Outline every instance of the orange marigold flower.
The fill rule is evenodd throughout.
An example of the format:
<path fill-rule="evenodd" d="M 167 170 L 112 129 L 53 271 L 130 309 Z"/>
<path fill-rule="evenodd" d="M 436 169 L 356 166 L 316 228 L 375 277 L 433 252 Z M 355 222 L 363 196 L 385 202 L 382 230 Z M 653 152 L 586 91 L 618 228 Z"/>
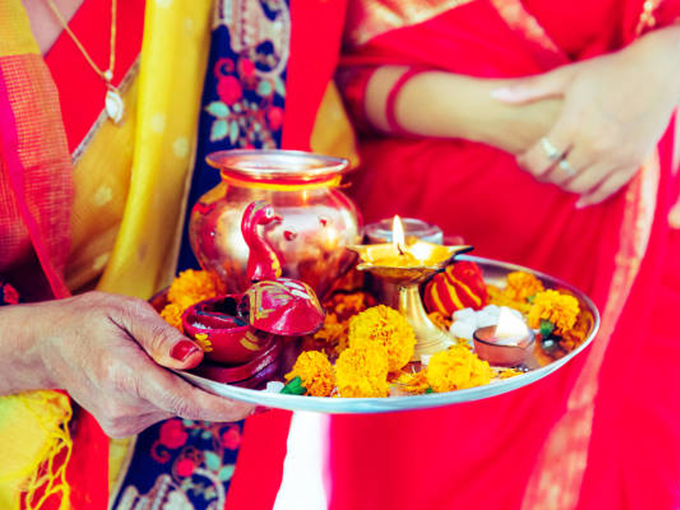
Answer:
<path fill-rule="evenodd" d="M 454 345 L 445 351 L 441 351 L 433 355 L 428 364 L 426 377 L 431 388 L 436 392 L 445 392 L 489 384 L 493 376 L 493 371 L 488 362 L 481 360 L 478 356 L 462 346 Z"/>
<path fill-rule="evenodd" d="M 300 377 L 303 387 L 307 389 L 307 394 L 312 396 L 325 397 L 330 396 L 335 387 L 335 376 L 333 367 L 325 354 L 318 351 L 305 351 L 300 354 L 295 363 L 291 372 L 285 375 L 286 381 L 290 381 L 296 377 Z"/>
<path fill-rule="evenodd" d="M 573 328 L 562 333 L 563 338 L 559 344 L 568 351 L 571 351 L 583 343 L 591 330 L 593 326 L 594 319 L 592 313 L 586 309 L 580 311 Z"/>
<path fill-rule="evenodd" d="M 184 310 L 178 305 L 174 303 L 168 303 L 163 309 L 160 313 L 161 317 L 170 325 L 176 328 L 181 331 L 183 331 L 182 322 L 181 318 Z"/>
<path fill-rule="evenodd" d="M 399 388 L 410 394 L 423 394 L 430 386 L 430 385 L 427 379 L 427 369 L 425 368 L 418 372 L 410 373 L 403 373 L 394 381 Z"/>
<path fill-rule="evenodd" d="M 323 327 L 313 335 L 313 339 L 318 343 L 323 344 L 326 352 L 338 354 L 348 346 L 348 321 L 338 321 L 338 316 L 334 313 L 328 313 L 325 318 Z"/>
<path fill-rule="evenodd" d="M 220 284 L 215 277 L 206 271 L 199 271 L 190 269 L 180 273 L 174 280 L 170 286 L 168 293 L 168 298 L 169 302 L 179 305 L 183 310 L 196 303 L 216 296 L 220 294 Z"/>
<path fill-rule="evenodd" d="M 487 285 L 488 300 L 488 304 L 493 304 L 499 306 L 505 306 L 516 309 L 526 315 L 531 308 L 531 304 L 524 300 L 518 300 L 512 299 L 507 295 L 505 291 L 493 285 Z"/>
<path fill-rule="evenodd" d="M 337 315 L 339 321 L 344 322 L 353 316 L 362 312 L 368 308 L 375 305 L 375 299 L 369 294 L 363 291 L 349 292 L 351 293 L 341 292 L 337 292 L 324 302 L 324 308 L 329 312 Z"/>
<path fill-rule="evenodd" d="M 336 363 L 336 379 L 340 397 L 358 398 L 365 397 L 385 397 L 389 395 L 387 350 L 379 345 L 368 345 L 364 347 L 350 347 L 341 353 Z"/>
<path fill-rule="evenodd" d="M 508 274 L 507 277 L 507 286 L 504 292 L 507 297 L 514 301 L 524 301 L 528 298 L 537 294 L 545 290 L 543 284 L 535 275 L 521 271 L 516 271 Z"/>
<path fill-rule="evenodd" d="M 577 299 L 571 295 L 561 293 L 557 291 L 549 289 L 536 295 L 528 315 L 528 323 L 531 328 L 539 328 L 541 319 L 552 322 L 555 326 L 556 334 L 561 335 L 573 328 L 580 311 L 579 303 Z"/>
<path fill-rule="evenodd" d="M 349 347 L 363 347 L 371 345 L 380 345 L 386 349 L 388 356 L 388 366 L 390 372 L 398 371 L 408 363 L 413 356 L 416 340 L 413 328 L 405 317 L 397 311 L 385 305 L 381 305 L 371 308 L 351 318 L 349 322 Z"/>

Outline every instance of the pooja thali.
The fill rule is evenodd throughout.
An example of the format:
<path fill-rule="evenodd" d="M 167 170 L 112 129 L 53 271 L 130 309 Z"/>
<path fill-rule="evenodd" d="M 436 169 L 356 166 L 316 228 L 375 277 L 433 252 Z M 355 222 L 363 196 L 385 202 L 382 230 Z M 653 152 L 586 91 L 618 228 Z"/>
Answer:
<path fill-rule="evenodd" d="M 283 376 L 290 371 L 301 348 L 300 340 L 291 340 L 285 346 L 278 365 L 262 382 L 260 390 L 217 382 L 188 371 L 176 371 L 180 376 L 196 386 L 217 395 L 267 407 L 295 411 L 308 411 L 333 414 L 378 413 L 423 409 L 456 404 L 488 398 L 510 392 L 533 383 L 563 367 L 587 348 L 596 336 L 600 323 L 599 313 L 593 302 L 582 292 L 573 286 L 556 278 L 521 266 L 474 256 L 460 255 L 457 260 L 474 262 L 481 267 L 486 284 L 502 286 L 508 273 L 520 271 L 532 274 L 542 282 L 546 289 L 554 289 L 568 292 L 577 299 L 581 308 L 588 311 L 592 316 L 590 327 L 582 343 L 569 352 L 564 352 L 557 356 L 537 355 L 538 350 L 534 350 L 519 368 L 522 373 L 508 378 L 494 380 L 486 385 L 446 392 L 404 396 L 391 396 L 383 398 L 362 398 L 318 397 L 284 394 L 265 390 L 267 380 L 283 380 Z"/>

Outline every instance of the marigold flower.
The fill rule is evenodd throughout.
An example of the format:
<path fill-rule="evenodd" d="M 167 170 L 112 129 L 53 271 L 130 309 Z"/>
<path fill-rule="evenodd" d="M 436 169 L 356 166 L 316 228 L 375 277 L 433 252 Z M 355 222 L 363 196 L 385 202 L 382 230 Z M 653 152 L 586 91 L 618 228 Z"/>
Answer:
<path fill-rule="evenodd" d="M 385 305 L 381 305 L 371 308 L 351 318 L 349 324 L 349 347 L 363 347 L 371 345 L 381 345 L 387 350 L 389 372 L 398 371 L 408 363 L 413 356 L 416 340 L 413 328 L 405 317 L 397 311 Z"/>
<path fill-rule="evenodd" d="M 336 363 L 336 379 L 340 397 L 358 398 L 363 397 L 386 397 L 389 393 L 389 385 L 387 380 L 388 372 L 387 350 L 380 345 L 367 345 L 363 347 L 350 347 L 341 353 Z"/>
<path fill-rule="evenodd" d="M 430 386 L 430 385 L 427 379 L 427 369 L 425 368 L 418 372 L 410 373 L 402 373 L 394 382 L 404 391 L 410 394 L 423 394 Z"/>
<path fill-rule="evenodd" d="M 221 293 L 220 284 L 215 277 L 206 271 L 198 271 L 190 269 L 180 273 L 174 280 L 170 286 L 168 293 L 168 302 L 178 304 L 183 310 L 196 303 L 216 296 Z"/>
<path fill-rule="evenodd" d="M 574 327 L 580 309 L 578 300 L 573 296 L 549 289 L 536 295 L 528 315 L 528 325 L 533 328 L 538 328 L 542 319 L 550 322 L 555 325 L 555 333 L 560 336 L 567 332 Z"/>
<path fill-rule="evenodd" d="M 170 325 L 174 327 L 183 332 L 182 319 L 183 309 L 178 305 L 174 303 L 169 303 L 164 307 L 160 313 L 161 317 Z"/>
<path fill-rule="evenodd" d="M 563 332 L 560 345 L 569 351 L 573 350 L 584 342 L 588 334 L 592 330 L 594 319 L 590 311 L 584 309 L 580 311 L 574 325 L 570 330 Z"/>
<path fill-rule="evenodd" d="M 490 284 L 487 286 L 488 300 L 488 304 L 513 308 L 524 314 L 528 314 L 531 308 L 531 304 L 525 300 L 518 300 L 512 299 L 506 294 L 505 290 L 502 290 L 498 287 Z"/>
<path fill-rule="evenodd" d="M 514 301 L 526 301 L 526 299 L 537 294 L 545 290 L 543 284 L 535 275 L 521 271 L 516 271 L 508 274 L 507 277 L 507 286 L 504 292 L 507 297 Z"/>
<path fill-rule="evenodd" d="M 369 294 L 363 291 L 356 291 L 351 293 L 337 292 L 324 302 L 324 307 L 328 312 L 336 315 L 339 322 L 344 322 L 353 316 L 362 312 L 368 308 L 375 305 L 375 299 Z"/>
<path fill-rule="evenodd" d="M 330 396 L 335 386 L 335 376 L 333 367 L 325 354 L 318 351 L 305 351 L 300 354 L 295 363 L 291 372 L 285 375 L 286 381 L 290 381 L 296 377 L 300 377 L 302 384 L 307 391 L 308 395 L 323 397 Z"/>
<path fill-rule="evenodd" d="M 430 387 L 436 392 L 445 392 L 484 385 L 489 383 L 493 376 L 493 371 L 488 362 L 481 360 L 478 356 L 462 346 L 454 345 L 445 351 L 441 351 L 433 355 L 428 364 L 426 376 Z"/>
<path fill-rule="evenodd" d="M 325 318 L 323 327 L 312 336 L 315 345 L 322 345 L 325 352 L 338 354 L 348 346 L 348 321 L 339 321 L 338 316 L 334 313 L 328 313 Z"/>

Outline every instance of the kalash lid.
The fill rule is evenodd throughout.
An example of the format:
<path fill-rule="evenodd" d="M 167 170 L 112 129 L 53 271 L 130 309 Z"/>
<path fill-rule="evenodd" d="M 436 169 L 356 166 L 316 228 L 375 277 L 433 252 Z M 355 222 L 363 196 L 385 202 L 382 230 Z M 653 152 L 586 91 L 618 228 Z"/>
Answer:
<path fill-rule="evenodd" d="M 280 278 L 276 280 L 270 280 L 254 283 L 246 292 L 241 306 L 248 305 L 249 323 L 256 329 L 277 335 L 292 336 L 311 334 L 317 331 L 322 327 L 325 317 L 325 312 L 313 290 L 303 282 L 287 278 Z"/>

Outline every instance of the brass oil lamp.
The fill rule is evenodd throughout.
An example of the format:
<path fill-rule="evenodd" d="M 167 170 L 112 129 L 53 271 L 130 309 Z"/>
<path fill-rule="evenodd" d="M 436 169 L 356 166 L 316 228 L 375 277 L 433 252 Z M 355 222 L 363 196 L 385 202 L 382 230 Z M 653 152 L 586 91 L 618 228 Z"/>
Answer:
<path fill-rule="evenodd" d="M 393 224 L 393 242 L 377 244 L 350 246 L 349 249 L 357 253 L 360 258 L 359 270 L 366 271 L 385 281 L 396 285 L 399 290 L 398 309 L 408 320 L 414 329 L 417 340 L 414 356 L 415 361 L 420 360 L 422 355 L 430 355 L 445 349 L 454 343 L 452 338 L 429 319 L 422 303 L 419 286 L 436 273 L 441 271 L 459 254 L 470 251 L 474 247 L 462 245 L 447 246 L 430 243 L 416 238 L 405 239 L 402 223 L 399 216 L 395 216 Z"/>

